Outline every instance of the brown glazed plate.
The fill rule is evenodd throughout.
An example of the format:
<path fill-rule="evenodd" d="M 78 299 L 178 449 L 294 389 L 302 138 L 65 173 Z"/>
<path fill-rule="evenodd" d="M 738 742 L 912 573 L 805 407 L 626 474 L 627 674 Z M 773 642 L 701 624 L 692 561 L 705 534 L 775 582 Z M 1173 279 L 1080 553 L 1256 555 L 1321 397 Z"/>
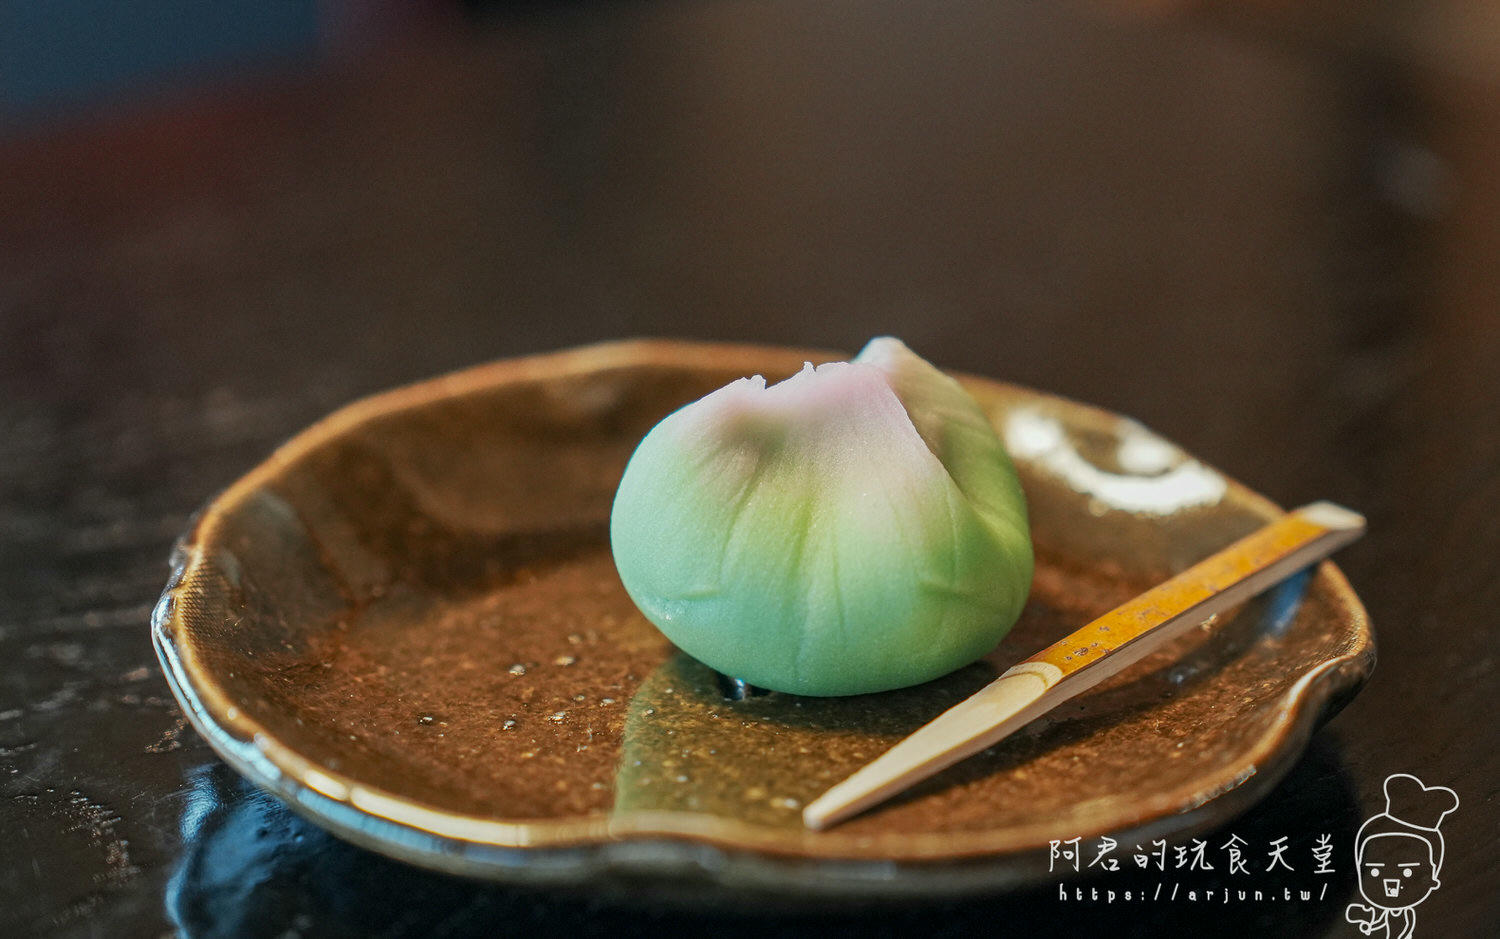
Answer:
<path fill-rule="evenodd" d="M 422 866 L 509 882 L 680 891 L 700 899 L 914 897 L 1005 889 L 1046 876 L 1049 840 L 1110 834 L 1124 843 L 1190 834 L 1227 821 L 1271 789 L 1301 753 L 1314 727 L 1356 691 L 1374 664 L 1373 640 L 1363 607 L 1337 568 L 1328 562 L 1199 629 L 1005 741 L 880 808 L 824 833 L 802 828 L 801 806 L 1014 662 L 1274 517 L 1278 508 L 1125 417 L 979 377 L 963 379 L 1011 448 L 1028 494 L 1038 565 L 1031 598 L 1015 630 L 990 656 L 945 678 L 906 690 L 830 700 L 773 694 L 733 699 L 727 681 L 674 649 L 632 606 L 613 568 L 606 529 L 612 498 L 626 461 L 645 432 L 669 412 L 739 377 L 759 373 L 772 380 L 836 355 L 789 349 L 647 341 L 614 343 L 484 366 L 362 400 L 313 425 L 210 503 L 175 552 L 172 576 L 152 619 L 155 644 L 174 691 L 194 726 L 234 768 L 316 822 L 357 844 Z"/>

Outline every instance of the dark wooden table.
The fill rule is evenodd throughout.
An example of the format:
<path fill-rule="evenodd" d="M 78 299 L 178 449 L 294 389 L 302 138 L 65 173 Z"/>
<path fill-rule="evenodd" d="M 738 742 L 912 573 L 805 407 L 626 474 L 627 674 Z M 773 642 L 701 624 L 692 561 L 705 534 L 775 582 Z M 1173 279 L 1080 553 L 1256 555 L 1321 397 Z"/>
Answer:
<path fill-rule="evenodd" d="M 562 8 L 393 46 L 371 56 L 186 94 L 14 138 L 0 145 L 0 933 L 7 935 L 678 935 L 1073 933 L 1110 928 L 1122 935 L 1351 935 L 1353 831 L 1382 806 L 1381 781 L 1400 771 L 1458 791 L 1439 891 L 1420 907 L 1417 936 L 1490 936 L 1500 920 L 1500 768 L 1495 721 L 1500 558 L 1500 108 L 1492 34 L 1314 15 L 1136 15 L 1115 4 L 1063 13 L 1025 4 L 721 3 Z M 413 870 L 335 841 L 241 783 L 184 724 L 157 668 L 146 629 L 170 544 L 195 508 L 313 418 L 364 393 L 493 358 L 636 334 L 856 348 L 877 333 L 894 333 L 940 364 L 1046 388 L 1131 414 L 1283 504 L 1329 497 L 1367 512 L 1371 534 L 1340 560 L 1377 624 L 1380 664 L 1365 691 L 1318 734 L 1307 756 L 1270 798 L 1214 838 L 1336 837 L 1334 889 L 1314 903 L 1061 902 L 1056 889 L 889 911 L 712 914 L 474 884 Z"/>

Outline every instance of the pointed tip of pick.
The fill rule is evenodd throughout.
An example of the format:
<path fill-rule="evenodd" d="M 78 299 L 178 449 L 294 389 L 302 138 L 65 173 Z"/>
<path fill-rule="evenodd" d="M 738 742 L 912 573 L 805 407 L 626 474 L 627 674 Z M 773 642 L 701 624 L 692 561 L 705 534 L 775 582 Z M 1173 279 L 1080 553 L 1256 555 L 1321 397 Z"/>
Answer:
<path fill-rule="evenodd" d="M 848 794 L 850 789 L 846 780 L 823 794 L 807 805 L 802 814 L 804 826 L 812 831 L 822 831 L 832 828 L 861 813 L 883 800 L 876 789 L 853 789 L 853 795 Z"/>
<path fill-rule="evenodd" d="M 824 830 L 830 823 L 829 817 L 820 809 L 816 801 L 804 809 L 802 816 L 805 827 L 814 831 Z"/>

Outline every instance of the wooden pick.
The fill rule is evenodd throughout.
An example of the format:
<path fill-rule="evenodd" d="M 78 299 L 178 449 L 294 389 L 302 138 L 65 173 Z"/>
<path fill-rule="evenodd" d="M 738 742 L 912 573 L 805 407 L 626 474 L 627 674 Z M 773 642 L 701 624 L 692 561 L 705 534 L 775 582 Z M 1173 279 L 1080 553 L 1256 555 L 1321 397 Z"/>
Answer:
<path fill-rule="evenodd" d="M 1366 525 L 1363 516 L 1330 502 L 1318 502 L 1295 510 L 1108 613 L 1010 669 L 986 687 L 945 712 L 808 805 L 802 815 L 808 828 L 825 829 L 881 802 L 953 764 L 991 746 L 1034 719 L 1137 662 L 1153 650 L 1222 611 L 1248 599 L 1360 537 Z"/>

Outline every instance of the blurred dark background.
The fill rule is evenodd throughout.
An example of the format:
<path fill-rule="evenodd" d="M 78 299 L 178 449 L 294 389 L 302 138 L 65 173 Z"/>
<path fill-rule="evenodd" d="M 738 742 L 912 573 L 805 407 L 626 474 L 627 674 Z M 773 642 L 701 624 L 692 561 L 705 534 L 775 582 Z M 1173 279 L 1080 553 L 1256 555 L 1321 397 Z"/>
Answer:
<path fill-rule="evenodd" d="M 146 627 L 170 543 L 195 508 L 308 422 L 362 394 L 489 359 L 624 336 L 663 335 L 856 349 L 873 334 L 894 333 L 938 364 L 1044 388 L 1131 414 L 1284 505 L 1329 497 L 1367 512 L 1372 534 L 1340 561 L 1376 620 L 1381 662 L 1367 690 L 1317 736 L 1313 752 L 1241 830 L 1293 835 L 1324 812 L 1356 819 L 1379 809 L 1380 781 L 1398 771 L 1457 789 L 1463 801 L 1440 891 L 1422 907 L 1420 935 L 1484 935 L 1500 917 L 1500 775 L 1487 714 L 1497 689 L 1492 639 L 1500 546 L 1500 16 L 1492 4 L 1125 0 L 1065 4 L 721 0 L 613 3 L 277 2 L 209 4 L 13 0 L 0 6 L 0 922 L 26 933 L 89 935 L 465 934 L 523 922 L 531 933 L 930 931 L 961 936 L 1006 920 L 1044 934 L 1105 927 L 1136 935 L 1196 934 L 1207 928 L 1348 936 L 1340 909 L 1250 912 L 1230 926 L 1193 910 L 1062 911 L 1046 896 L 1002 897 L 872 918 L 702 918 L 468 885 L 390 865 L 350 848 L 328 848 L 350 883 L 368 880 L 408 901 L 374 923 L 379 900 L 311 875 L 302 839 L 320 837 L 236 784 L 183 723 L 155 666 Z"/>

